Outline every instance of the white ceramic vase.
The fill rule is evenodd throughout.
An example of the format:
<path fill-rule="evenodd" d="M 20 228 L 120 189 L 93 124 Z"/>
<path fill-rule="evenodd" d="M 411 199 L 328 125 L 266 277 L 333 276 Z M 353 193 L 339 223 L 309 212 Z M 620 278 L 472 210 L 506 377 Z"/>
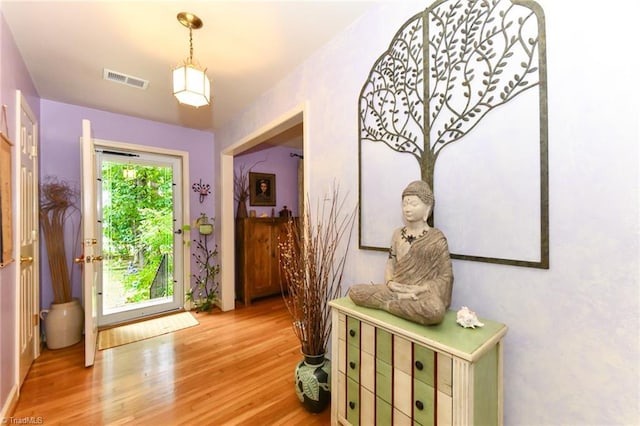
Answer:
<path fill-rule="evenodd" d="M 81 341 L 84 319 L 84 313 L 82 307 L 77 299 L 73 299 L 72 301 L 64 303 L 52 303 L 49 309 L 45 309 L 40 312 L 40 317 L 44 322 L 45 336 L 48 349 L 58 349 L 70 346 Z"/>

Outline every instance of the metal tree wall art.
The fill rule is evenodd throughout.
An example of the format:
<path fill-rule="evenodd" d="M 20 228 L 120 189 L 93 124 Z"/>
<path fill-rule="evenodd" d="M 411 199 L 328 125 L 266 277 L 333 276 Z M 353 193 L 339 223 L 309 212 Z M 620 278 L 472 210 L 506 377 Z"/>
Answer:
<path fill-rule="evenodd" d="M 363 173 L 367 173 L 367 153 L 375 152 L 377 156 L 384 155 L 382 148 L 368 148 L 374 144 L 415 160 L 417 176 L 436 190 L 435 174 L 436 163 L 445 148 L 464 139 L 474 140 L 470 136 L 490 115 L 498 116 L 508 103 L 515 101 L 525 93 L 537 89 L 537 99 L 529 97 L 515 107 L 523 111 L 521 104 L 527 102 L 535 107 L 537 139 L 540 145 L 537 167 L 546 172 L 546 73 L 544 37 L 544 17 L 541 9 L 535 2 L 526 0 L 441 0 L 413 17 L 397 32 L 388 49 L 374 65 L 362 89 L 359 100 L 359 134 L 361 149 L 361 197 L 367 181 Z M 513 134 L 512 141 L 514 146 L 518 144 L 521 135 Z M 540 186 L 546 192 L 546 176 Z"/>

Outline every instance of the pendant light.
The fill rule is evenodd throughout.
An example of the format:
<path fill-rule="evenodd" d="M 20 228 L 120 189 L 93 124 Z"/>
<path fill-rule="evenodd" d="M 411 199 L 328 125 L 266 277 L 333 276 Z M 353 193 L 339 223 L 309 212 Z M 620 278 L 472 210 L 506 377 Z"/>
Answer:
<path fill-rule="evenodd" d="M 202 20 L 192 13 L 186 12 L 182 12 L 177 15 L 178 22 L 189 29 L 189 57 L 184 61 L 183 65 L 176 67 L 173 71 L 173 93 L 179 103 L 188 105 L 198 107 L 210 104 L 210 82 L 206 75 L 206 68 L 202 69 L 197 62 L 193 60 L 193 53 L 192 30 L 201 28 L 203 24 Z"/>

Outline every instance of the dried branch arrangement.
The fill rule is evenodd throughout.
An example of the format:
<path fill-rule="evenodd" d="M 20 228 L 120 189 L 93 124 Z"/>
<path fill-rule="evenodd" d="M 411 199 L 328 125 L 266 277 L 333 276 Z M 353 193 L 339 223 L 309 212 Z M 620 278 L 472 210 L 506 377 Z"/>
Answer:
<path fill-rule="evenodd" d="M 331 329 L 331 322 L 329 301 L 341 296 L 343 273 L 357 210 L 355 206 L 350 213 L 342 213 L 345 207 L 346 197 L 340 199 L 339 188 L 334 186 L 332 194 L 318 205 L 315 221 L 307 209 L 300 223 L 290 220 L 286 226 L 286 231 L 279 241 L 281 267 L 284 275 L 282 286 L 285 303 L 293 319 L 293 329 L 301 344 L 302 352 L 306 355 L 318 355 L 325 354 Z"/>
<path fill-rule="evenodd" d="M 64 228 L 67 220 L 71 213 L 78 210 L 76 204 L 78 193 L 68 183 L 55 180 L 49 180 L 41 185 L 40 216 L 40 222 L 46 246 L 51 277 L 51 282 L 54 295 L 53 303 L 66 303 L 72 301 L 71 282 L 65 248 Z"/>
<path fill-rule="evenodd" d="M 240 165 L 234 173 L 234 197 L 235 201 L 240 202 L 245 202 L 249 197 L 249 185 L 248 174 L 256 165 L 266 161 L 266 160 L 260 160 L 255 163 L 245 171 L 245 164 Z"/>
<path fill-rule="evenodd" d="M 248 174 L 244 170 L 244 165 L 239 166 L 238 173 L 234 173 L 234 197 L 235 201 L 240 202 L 245 202 L 249 197 L 249 189 Z"/>

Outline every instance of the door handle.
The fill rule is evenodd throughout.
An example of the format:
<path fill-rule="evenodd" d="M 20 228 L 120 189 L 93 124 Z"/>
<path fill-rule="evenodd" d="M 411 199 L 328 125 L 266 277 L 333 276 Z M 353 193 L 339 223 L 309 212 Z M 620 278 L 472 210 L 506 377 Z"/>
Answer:
<path fill-rule="evenodd" d="M 79 264 L 96 262 L 101 261 L 103 260 L 103 256 L 99 255 L 93 256 L 87 256 L 85 259 L 84 255 L 74 259 L 74 262 Z"/>
<path fill-rule="evenodd" d="M 21 256 L 20 259 L 20 264 L 27 263 L 31 263 L 33 261 L 33 257 L 31 256 Z"/>

